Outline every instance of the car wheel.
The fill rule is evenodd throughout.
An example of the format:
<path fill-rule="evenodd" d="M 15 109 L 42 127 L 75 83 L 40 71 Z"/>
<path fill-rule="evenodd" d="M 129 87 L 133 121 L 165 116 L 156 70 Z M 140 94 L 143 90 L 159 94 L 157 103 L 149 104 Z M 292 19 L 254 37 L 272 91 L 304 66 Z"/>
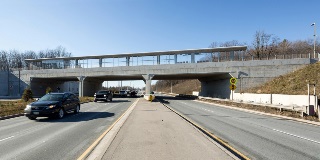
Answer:
<path fill-rule="evenodd" d="M 27 118 L 31 119 L 29 120 L 36 120 L 37 117 L 31 116 Z"/>
<path fill-rule="evenodd" d="M 77 113 L 79 113 L 80 107 L 78 104 L 74 110 L 75 115 Z"/>
<path fill-rule="evenodd" d="M 61 108 L 58 113 L 58 118 L 60 118 L 60 119 L 64 117 L 64 110 Z"/>
<path fill-rule="evenodd" d="M 94 102 L 97 102 L 97 100 L 94 100 Z"/>
<path fill-rule="evenodd" d="M 112 101 L 112 98 L 109 100 Z"/>

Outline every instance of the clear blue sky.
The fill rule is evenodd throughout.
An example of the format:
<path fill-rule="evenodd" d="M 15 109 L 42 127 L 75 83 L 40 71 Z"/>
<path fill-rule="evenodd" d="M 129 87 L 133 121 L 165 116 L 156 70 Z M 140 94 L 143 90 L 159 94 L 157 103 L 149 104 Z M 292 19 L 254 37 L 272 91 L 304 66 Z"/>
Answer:
<path fill-rule="evenodd" d="M 251 45 L 254 33 L 260 29 L 269 34 L 273 34 L 281 39 L 287 39 L 291 41 L 313 39 L 313 29 L 310 25 L 315 22 L 317 24 L 319 33 L 320 19 L 320 0 L 0 0 L 0 50 L 16 50 L 21 51 L 32 50 L 37 52 L 41 50 L 53 49 L 61 45 L 75 56 L 81 56 L 128 53 L 205 48 L 213 42 L 224 42 L 234 40 Z M 142 81 L 133 84 L 140 87 L 144 85 Z M 116 86 L 118 82 L 110 82 L 109 85 Z M 129 85 L 130 81 L 122 84 Z"/>
<path fill-rule="evenodd" d="M 320 27 L 320 0 L 314 0 L 191 0 L 0 0 L 0 50 L 10 50 L 15 49 L 19 51 L 31 50 L 36 51 L 55 48 L 60 45 L 64 47 L 75 56 L 97 55 L 142 52 L 201 48 L 206 48 L 213 42 L 222 42 L 234 40 L 251 45 L 255 31 L 262 30 L 267 33 L 277 35 L 280 39 L 301 40 L 312 39 L 313 29 L 310 25 L 314 22 Z"/>

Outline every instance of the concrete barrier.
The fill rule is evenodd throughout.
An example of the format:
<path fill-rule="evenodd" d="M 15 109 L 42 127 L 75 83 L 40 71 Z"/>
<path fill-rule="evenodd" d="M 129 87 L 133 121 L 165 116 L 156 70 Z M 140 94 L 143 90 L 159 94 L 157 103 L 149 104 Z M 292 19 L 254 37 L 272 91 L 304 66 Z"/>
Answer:
<path fill-rule="evenodd" d="M 310 100 L 308 95 L 294 95 L 274 94 L 263 94 L 243 93 L 234 93 L 233 98 L 234 101 L 238 101 L 246 103 L 255 103 L 263 105 L 269 105 L 282 109 L 288 109 L 301 111 L 309 115 L 314 115 L 315 113 L 318 109 L 317 96 L 310 95 Z"/>
<path fill-rule="evenodd" d="M 308 105 L 309 102 L 308 95 L 294 95 L 274 94 L 262 94 L 244 93 L 234 93 L 233 98 L 233 100 L 247 102 L 261 103 L 268 104 L 280 105 L 287 106 L 308 106 L 309 104 Z M 310 105 L 314 105 L 317 99 L 317 96 L 310 95 Z"/>
<path fill-rule="evenodd" d="M 149 101 L 153 101 L 155 99 L 155 95 L 153 94 L 146 94 L 145 93 L 144 98 Z"/>

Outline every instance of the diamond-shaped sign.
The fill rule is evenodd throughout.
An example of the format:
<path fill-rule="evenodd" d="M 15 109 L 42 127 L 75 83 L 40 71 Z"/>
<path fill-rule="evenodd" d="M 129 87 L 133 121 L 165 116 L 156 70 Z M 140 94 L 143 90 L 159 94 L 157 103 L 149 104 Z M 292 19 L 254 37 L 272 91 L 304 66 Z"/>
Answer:
<path fill-rule="evenodd" d="M 231 84 L 229 88 L 231 89 L 229 90 L 234 90 L 238 87 L 235 86 L 237 85 Z"/>

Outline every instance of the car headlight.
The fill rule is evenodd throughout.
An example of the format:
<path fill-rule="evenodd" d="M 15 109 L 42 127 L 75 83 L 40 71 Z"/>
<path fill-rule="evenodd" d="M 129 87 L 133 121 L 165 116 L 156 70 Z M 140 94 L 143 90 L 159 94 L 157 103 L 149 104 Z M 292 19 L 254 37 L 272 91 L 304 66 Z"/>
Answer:
<path fill-rule="evenodd" d="M 25 111 L 26 110 L 31 110 L 31 105 L 26 105 Z"/>
<path fill-rule="evenodd" d="M 105 98 L 107 95 L 104 95 Z"/>
<path fill-rule="evenodd" d="M 94 97 L 96 97 L 96 93 L 95 92 Z"/>
<path fill-rule="evenodd" d="M 51 105 L 47 107 L 47 109 L 51 109 L 55 107 L 57 105 Z"/>

